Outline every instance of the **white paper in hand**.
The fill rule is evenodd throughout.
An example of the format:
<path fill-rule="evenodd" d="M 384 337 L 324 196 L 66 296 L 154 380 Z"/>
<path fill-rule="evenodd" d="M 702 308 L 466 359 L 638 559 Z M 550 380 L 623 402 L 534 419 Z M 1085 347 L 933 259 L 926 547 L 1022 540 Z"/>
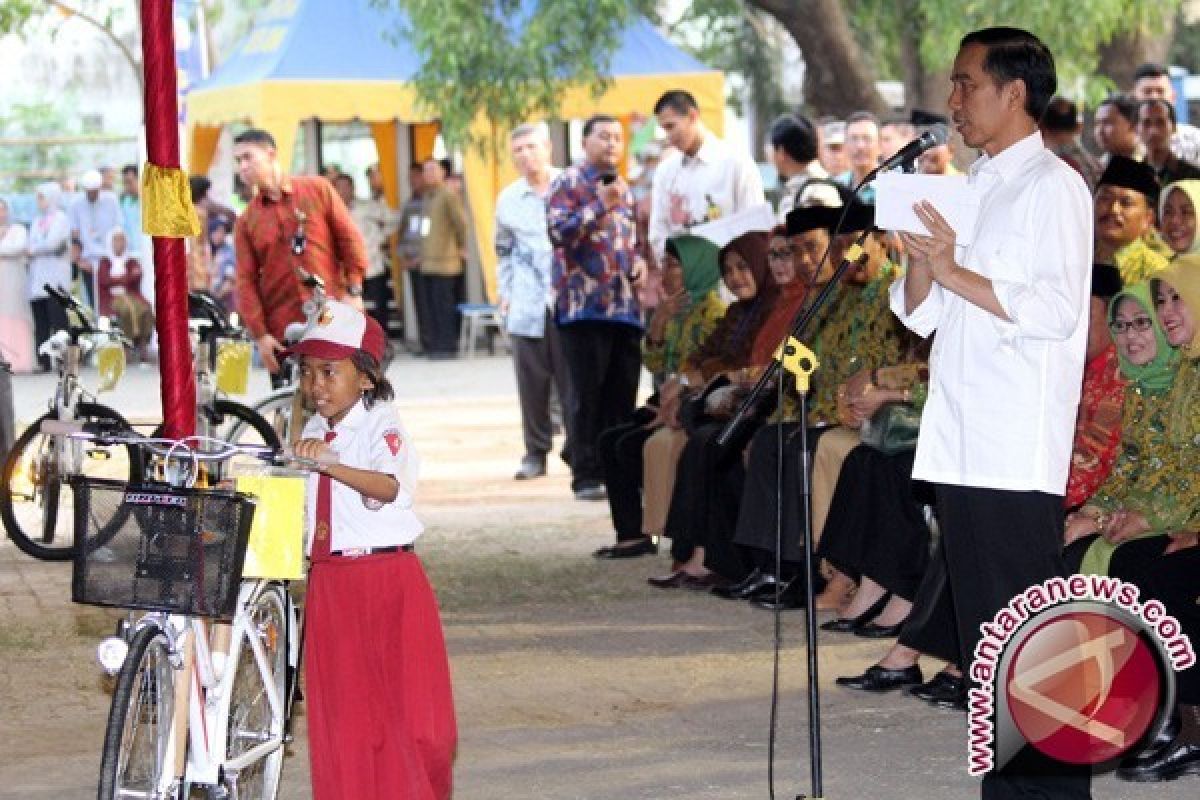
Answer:
<path fill-rule="evenodd" d="M 913 205 L 920 201 L 929 201 L 948 222 L 955 231 L 957 245 L 969 244 L 973 235 L 980 204 L 980 195 L 978 188 L 969 184 L 966 176 L 956 176 L 886 173 L 875 179 L 876 202 L 875 217 L 877 227 L 884 230 L 907 232 L 920 235 L 930 234 L 913 210 Z"/>

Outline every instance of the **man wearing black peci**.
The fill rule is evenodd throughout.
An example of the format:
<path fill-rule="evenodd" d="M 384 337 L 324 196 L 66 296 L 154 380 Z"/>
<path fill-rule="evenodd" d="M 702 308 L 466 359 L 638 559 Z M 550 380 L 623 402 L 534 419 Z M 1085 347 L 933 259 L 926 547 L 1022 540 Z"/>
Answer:
<path fill-rule="evenodd" d="M 922 337 L 937 332 L 930 359 L 931 377 L 912 476 L 934 485 L 951 604 L 946 624 L 957 630 L 962 666 L 971 665 L 980 625 L 1025 588 L 1066 572 L 1062 561 L 1063 505 L 1086 347 L 1092 235 L 1091 199 L 1082 177 L 1044 147 L 1037 123 L 1057 88 L 1053 55 L 1033 34 L 1013 28 L 991 28 L 964 36 L 952 69 L 949 109 L 966 144 L 985 153 L 970 169 L 969 180 L 981 190 L 980 211 L 967 245 L 958 245 L 954 230 L 929 202 L 916 203 L 915 210 L 931 236 L 901 235 L 910 256 L 908 272 L 892 286 L 892 311 Z M 981 797 L 1089 798 L 1090 770 L 1054 762 L 1028 746 L 1011 761 L 984 777 Z"/>

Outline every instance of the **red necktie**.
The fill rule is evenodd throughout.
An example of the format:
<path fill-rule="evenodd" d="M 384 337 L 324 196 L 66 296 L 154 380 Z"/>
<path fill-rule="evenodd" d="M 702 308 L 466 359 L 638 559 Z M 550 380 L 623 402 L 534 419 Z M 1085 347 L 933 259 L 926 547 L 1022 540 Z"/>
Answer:
<path fill-rule="evenodd" d="M 313 542 L 310 557 L 314 561 L 326 559 L 331 556 L 331 532 L 332 490 L 331 479 L 326 473 L 319 474 L 316 503 L 316 522 Z M 328 431 L 325 435 L 325 442 L 329 444 L 336 436 L 336 432 Z"/>

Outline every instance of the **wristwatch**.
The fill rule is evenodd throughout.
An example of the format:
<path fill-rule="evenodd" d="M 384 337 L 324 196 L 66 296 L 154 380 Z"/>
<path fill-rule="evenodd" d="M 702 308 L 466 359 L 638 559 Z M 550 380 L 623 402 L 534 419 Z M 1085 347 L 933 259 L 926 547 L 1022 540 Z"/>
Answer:
<path fill-rule="evenodd" d="M 346 292 L 349 296 L 359 298 L 357 297 L 362 297 L 363 293 L 362 285 L 351 285 L 347 287 Z"/>

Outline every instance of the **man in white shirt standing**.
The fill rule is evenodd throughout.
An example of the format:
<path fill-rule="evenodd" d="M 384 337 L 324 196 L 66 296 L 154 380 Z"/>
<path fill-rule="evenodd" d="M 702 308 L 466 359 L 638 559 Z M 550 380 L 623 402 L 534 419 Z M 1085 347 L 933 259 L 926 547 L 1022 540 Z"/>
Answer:
<path fill-rule="evenodd" d="M 522 421 L 525 454 L 513 478 L 526 481 L 546 474 L 546 457 L 552 446 L 553 424 L 551 407 L 552 395 L 557 390 L 561 405 L 568 406 L 568 375 L 553 315 L 555 296 L 552 281 L 553 247 L 549 238 L 545 200 L 552 181 L 562 172 L 551 164 L 551 147 L 548 127 L 543 123 L 517 126 L 509 136 L 510 154 L 521 177 L 499 193 L 495 208 L 495 249 L 497 257 L 497 290 L 500 311 L 511 340 Z"/>
<path fill-rule="evenodd" d="M 1014 28 L 991 28 L 964 36 L 952 69 L 949 109 L 966 144 L 985 153 L 970 169 L 969 180 L 982 191 L 981 210 L 971 235 L 958 245 L 954 231 L 931 203 L 918 203 L 914 209 L 932 236 L 901 235 L 910 256 L 908 272 L 891 287 L 892 309 L 918 335 L 937 334 L 932 348 L 929 393 L 922 419 L 913 477 L 934 485 L 948 583 L 939 605 L 948 629 L 957 631 L 962 666 L 971 666 L 982 623 L 1026 588 L 1066 572 L 1062 559 L 1063 503 L 1086 349 L 1092 245 L 1091 200 L 1083 178 L 1044 147 L 1037 123 L 1057 88 L 1053 55 L 1034 35 Z M 983 778 L 983 798 L 1035 797 L 1090 798 L 1090 769 L 1060 764 L 1030 746 Z"/>
<path fill-rule="evenodd" d="M 674 151 L 663 159 L 654 173 L 648 237 L 657 258 L 661 261 L 668 237 L 691 226 L 742 211 L 765 202 L 761 176 L 757 167 L 748 154 L 736 152 L 707 129 L 700 120 L 697 101 L 689 92 L 675 88 L 663 94 L 653 107 L 656 118 Z"/>

